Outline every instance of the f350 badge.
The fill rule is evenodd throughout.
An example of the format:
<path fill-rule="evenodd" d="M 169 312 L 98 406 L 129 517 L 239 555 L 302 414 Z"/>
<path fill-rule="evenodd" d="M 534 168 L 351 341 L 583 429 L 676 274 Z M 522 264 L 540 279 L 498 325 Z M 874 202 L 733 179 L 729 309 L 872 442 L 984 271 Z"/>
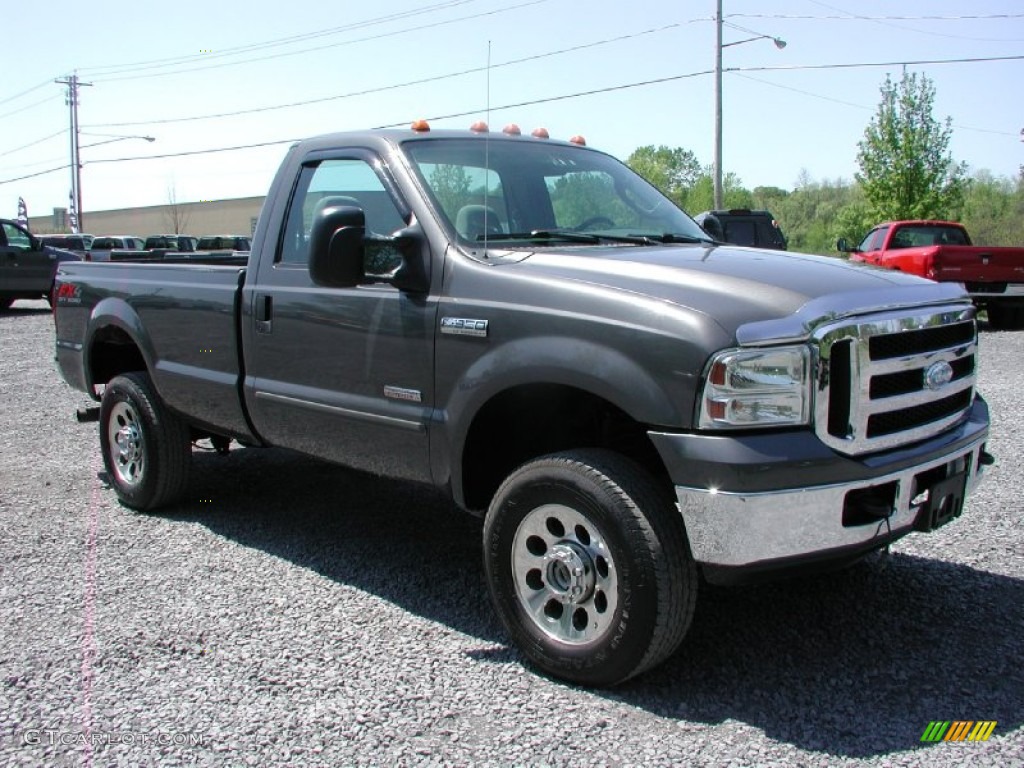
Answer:
<path fill-rule="evenodd" d="M 488 336 L 488 321 L 483 319 L 462 318 L 450 317 L 441 317 L 441 334 L 468 336 L 484 338 Z"/>

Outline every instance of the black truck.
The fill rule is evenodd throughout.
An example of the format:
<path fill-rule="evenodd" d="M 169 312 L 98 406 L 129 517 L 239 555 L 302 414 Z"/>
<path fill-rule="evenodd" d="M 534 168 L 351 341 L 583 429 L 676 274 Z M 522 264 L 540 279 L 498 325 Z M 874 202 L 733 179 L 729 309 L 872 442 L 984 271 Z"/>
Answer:
<path fill-rule="evenodd" d="M 142 511 L 185 501 L 193 441 L 283 447 L 370 472 L 444 488 L 461 508 L 483 515 L 483 559 L 493 605 L 524 656 L 548 673 L 585 684 L 609 686 L 651 668 L 677 650 L 691 624 L 699 582 L 730 583 L 850 563 L 915 530 L 929 531 L 958 517 L 987 464 L 988 409 L 976 390 L 976 311 L 961 287 L 815 256 L 728 246 L 711 240 L 695 222 L 628 167 L 577 138 L 564 142 L 517 130 L 434 131 L 417 123 L 410 129 L 333 134 L 292 146 L 269 189 L 249 254 L 232 262 L 67 264 L 58 273 L 56 319 L 56 358 L 65 381 L 95 398 L 102 455 L 111 484 L 124 505 Z"/>
<path fill-rule="evenodd" d="M 0 310 L 6 309 L 17 299 L 51 299 L 57 267 L 63 262 L 80 260 L 80 256 L 70 251 L 45 244 L 20 223 L 12 220 L 0 219 Z"/>

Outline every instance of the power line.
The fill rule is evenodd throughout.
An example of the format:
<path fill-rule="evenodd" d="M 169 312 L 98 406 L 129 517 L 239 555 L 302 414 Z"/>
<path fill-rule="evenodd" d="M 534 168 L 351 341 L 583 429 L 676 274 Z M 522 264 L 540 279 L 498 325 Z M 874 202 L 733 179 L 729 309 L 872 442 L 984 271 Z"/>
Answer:
<path fill-rule="evenodd" d="M 874 16 L 858 15 L 843 11 L 843 15 L 778 14 L 754 13 L 735 13 L 725 14 L 725 18 L 746 18 L 796 20 L 866 20 L 870 21 L 883 20 L 927 20 L 950 21 L 973 20 L 995 20 L 1024 18 L 1024 14 L 949 15 L 878 15 Z M 821 4 L 825 7 L 833 7 Z"/>
<path fill-rule="evenodd" d="M 48 86 L 52 83 L 52 79 L 49 79 L 39 84 L 31 87 L 12 96 L 6 98 L 0 101 L 0 105 L 13 101 L 23 96 L 40 89 Z"/>
<path fill-rule="evenodd" d="M 64 130 L 62 130 L 50 135 L 21 146 L 4 152 L 0 153 L 0 157 L 12 154 L 21 150 L 38 144 L 63 134 Z"/>
<path fill-rule="evenodd" d="M 89 128 L 102 127 L 134 127 L 146 125 L 166 124 L 232 117 L 304 106 L 336 100 L 372 94 L 481 72 L 487 70 L 486 65 L 463 70 L 341 94 L 287 103 L 257 107 L 220 113 L 146 121 L 136 121 L 115 123 L 95 124 L 85 127 Z M 678 22 L 634 33 L 627 34 L 557 50 L 511 60 L 491 65 L 491 70 L 587 49 L 674 29 L 701 19 L 696 19 L 685 22 Z"/>
<path fill-rule="evenodd" d="M 999 42 L 1013 42 L 1008 40 L 996 40 L 981 38 L 971 38 L 966 36 L 956 35 L 952 35 L 920 29 L 899 24 L 890 23 L 883 17 L 871 17 L 853 13 L 841 8 L 816 0 L 809 0 L 811 3 L 846 15 L 846 19 L 869 21 L 878 25 L 925 35 L 958 39 L 968 39 L 981 40 L 990 42 L 994 41 Z M 1014 16 L 1008 15 L 1007 18 L 1013 18 Z"/>
<path fill-rule="evenodd" d="M 736 73 L 737 77 L 773 87 L 797 93 L 806 96 L 847 106 L 866 111 L 874 111 L 877 107 L 854 103 L 781 84 L 748 75 Z M 965 130 L 1003 136 L 1017 136 L 1017 133 L 955 124 L 953 127 Z"/>
<path fill-rule="evenodd" d="M 410 27 L 390 32 L 309 48 L 229 62 L 185 69 L 169 72 L 157 72 L 119 77 L 98 77 L 96 82 L 110 82 L 153 78 L 185 74 L 246 64 L 256 62 L 260 63 L 272 60 L 333 48 L 392 37 L 410 32 L 421 31 L 460 22 L 499 14 L 546 2 L 548 0 L 529 0 L 518 4 L 480 13 L 463 16 L 453 19 Z"/>
<path fill-rule="evenodd" d="M 146 160 L 174 158 L 240 150 L 294 143 L 302 139 L 284 139 L 265 142 L 216 148 L 152 155 L 103 159 L 87 161 L 83 164 L 89 165 Z"/>
<path fill-rule="evenodd" d="M 722 71 L 731 73 L 750 72 L 815 70 L 908 66 L 917 66 L 927 64 L 958 64 L 1024 60 L 1024 55 L 1014 56 L 916 60 L 806 65 L 745 67 L 728 68 Z M 682 74 L 674 75 L 543 98 L 528 100 L 491 107 L 491 112 L 533 105 L 555 102 L 687 79 L 712 74 L 712 70 L 703 70 Z M 273 141 L 164 154 L 113 158 L 90 161 L 86 164 L 95 164 L 152 160 L 234 151 L 293 143 L 300 139 L 284 139 Z M 441 120 L 481 114 L 485 108 L 478 107 L 473 109 L 430 117 L 429 120 Z M 61 170 L 70 166 L 65 166 L 19 178 L 0 180 L 0 185 Z M 411 123 L 411 118 L 401 122 L 377 126 L 373 129 L 400 127 Z"/>
<path fill-rule="evenodd" d="M 85 68 L 81 71 L 96 72 L 103 70 L 115 70 L 104 74 L 115 74 L 142 69 L 157 68 L 189 63 L 202 59 L 222 58 L 263 49 L 277 47 L 316 38 L 329 36 L 343 32 L 442 10 L 478 1 L 479 0 L 447 0 L 447 1 L 423 8 L 386 15 L 344 25 L 325 30 L 321 30 L 237 46 L 214 53 L 193 54 L 126 64 L 116 64 Z"/>
<path fill-rule="evenodd" d="M 28 110 L 57 99 L 58 95 L 51 95 L 42 100 L 7 113 L 0 115 L 0 119 L 4 119 Z"/>
<path fill-rule="evenodd" d="M 70 163 L 59 167 L 23 176 L 0 181 L 0 184 L 5 184 L 32 178 L 67 169 L 71 167 Z"/>
<path fill-rule="evenodd" d="M 840 63 L 813 65 L 783 65 L 756 67 L 726 68 L 723 72 L 754 71 L 781 71 L 814 70 L 891 67 L 949 64 L 980 63 L 1024 60 L 1024 55 L 1011 55 L 1009 56 L 975 57 L 968 57 L 948 59 L 928 59 L 897 61 L 852 63 Z"/>

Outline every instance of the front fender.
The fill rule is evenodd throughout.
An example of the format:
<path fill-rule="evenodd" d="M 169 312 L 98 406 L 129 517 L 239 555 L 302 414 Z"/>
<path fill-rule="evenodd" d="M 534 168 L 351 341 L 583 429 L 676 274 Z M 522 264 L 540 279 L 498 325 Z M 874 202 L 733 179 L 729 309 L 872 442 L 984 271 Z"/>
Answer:
<path fill-rule="evenodd" d="M 514 340 L 488 350 L 465 368 L 461 375 L 439 390 L 444 406 L 435 413 L 435 428 L 431 429 L 432 474 L 439 485 L 450 484 L 457 503 L 462 503 L 462 483 L 461 470 L 467 437 L 476 417 L 484 406 L 501 393 L 523 385 L 548 384 L 573 388 L 605 400 L 641 424 L 678 427 L 691 421 L 695 386 L 700 367 L 687 371 L 685 365 L 662 367 L 670 374 L 659 380 L 650 369 L 620 350 L 595 342 L 560 336 L 545 336 Z"/>

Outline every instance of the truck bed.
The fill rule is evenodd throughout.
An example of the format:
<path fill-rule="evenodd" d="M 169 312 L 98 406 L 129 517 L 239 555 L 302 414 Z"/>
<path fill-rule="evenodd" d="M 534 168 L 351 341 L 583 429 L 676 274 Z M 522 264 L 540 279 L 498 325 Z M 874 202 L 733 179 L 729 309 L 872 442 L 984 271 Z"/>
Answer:
<path fill-rule="evenodd" d="M 95 396 L 94 382 L 87 379 L 90 358 L 99 362 L 128 339 L 112 331 L 97 339 L 90 349 L 83 349 L 79 340 L 89 337 L 87 326 L 108 325 L 126 329 L 147 328 L 140 367 L 152 372 L 155 385 L 166 404 L 197 426 L 210 426 L 242 438 L 251 436 L 243 411 L 238 389 L 241 373 L 237 321 L 244 267 L 219 260 L 209 263 L 193 260 L 181 263 L 106 263 L 72 262 L 61 268 L 57 275 L 57 301 L 62 311 L 56 314 L 56 343 L 58 360 L 64 370 Z"/>

